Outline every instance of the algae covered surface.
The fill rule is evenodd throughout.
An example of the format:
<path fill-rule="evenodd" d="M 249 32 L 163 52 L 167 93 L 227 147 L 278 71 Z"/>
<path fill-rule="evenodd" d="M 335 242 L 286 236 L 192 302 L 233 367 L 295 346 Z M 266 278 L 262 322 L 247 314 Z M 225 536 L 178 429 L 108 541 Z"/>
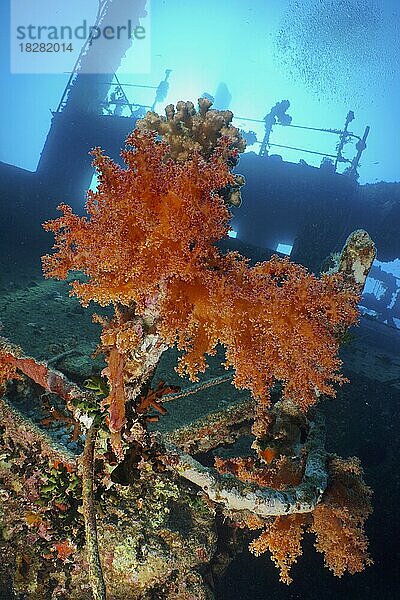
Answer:
<path fill-rule="evenodd" d="M 215 514 L 194 487 L 165 472 L 157 473 L 150 468 L 138 480 L 130 479 L 128 486 L 97 481 L 99 545 L 105 567 L 105 576 L 109 598 L 118 600 L 126 598 L 211 598 L 202 578 L 217 550 Z M 2 479 L 1 548 L 4 557 L 2 573 L 4 591 L 13 571 L 13 589 L 18 596 L 40 600 L 50 594 L 55 598 L 84 599 L 90 592 L 84 548 L 84 534 L 80 503 L 80 483 L 77 488 L 70 473 L 53 461 L 35 436 L 12 436 L 4 434 L 0 457 L 0 470 Z M 2 334 L 37 360 L 44 360 L 82 386 L 91 375 L 100 374 L 106 363 L 101 356 L 93 356 L 99 341 L 100 326 L 92 321 L 93 313 L 107 314 L 107 310 L 92 306 L 84 310 L 77 300 L 69 295 L 68 282 L 45 280 L 38 272 L 30 276 L 20 275 L 1 285 L 0 310 L 2 317 Z M 55 409 L 65 415 L 65 406 L 56 396 L 45 394 L 24 379 L 10 385 L 5 398 L 22 417 L 73 453 L 81 453 L 84 441 L 82 435 L 73 440 L 73 427 L 68 421 L 49 418 Z M 205 416 L 241 402 L 243 396 L 228 381 L 215 387 L 168 403 L 168 413 L 150 427 L 166 432 L 184 427 Z M 184 390 L 192 385 L 175 372 L 177 352 L 172 349 L 164 353 L 153 379 L 155 385 L 161 379 Z M 203 378 L 225 375 L 220 355 L 211 359 L 212 366 Z"/>

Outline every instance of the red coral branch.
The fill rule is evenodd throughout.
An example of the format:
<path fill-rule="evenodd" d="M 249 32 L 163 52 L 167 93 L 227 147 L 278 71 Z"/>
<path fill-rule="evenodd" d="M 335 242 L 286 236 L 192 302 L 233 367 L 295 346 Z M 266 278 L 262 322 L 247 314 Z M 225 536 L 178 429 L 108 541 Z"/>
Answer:
<path fill-rule="evenodd" d="M 155 389 L 150 388 L 147 393 L 141 396 L 136 406 L 136 410 L 137 414 L 145 414 L 152 408 L 162 415 L 167 414 L 167 409 L 162 404 L 163 396 L 179 392 L 181 388 L 177 386 L 167 386 L 164 381 L 160 380 Z M 158 415 L 148 416 L 146 420 L 158 421 Z"/>
<path fill-rule="evenodd" d="M 39 385 L 49 392 L 57 395 L 68 403 L 72 400 L 80 397 L 85 394 L 77 385 L 70 381 L 61 373 L 51 368 L 44 362 L 39 362 L 32 358 L 21 355 L 16 351 L 10 347 L 10 350 L 0 348 L 0 367 L 2 371 L 1 376 L 7 379 L 13 379 L 21 377 L 17 372 L 20 371 Z"/>

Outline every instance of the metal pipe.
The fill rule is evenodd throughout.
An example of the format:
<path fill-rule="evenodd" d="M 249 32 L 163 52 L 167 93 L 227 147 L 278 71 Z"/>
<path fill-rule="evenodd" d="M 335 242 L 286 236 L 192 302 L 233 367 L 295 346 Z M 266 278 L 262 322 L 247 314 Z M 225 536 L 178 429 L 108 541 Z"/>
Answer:
<path fill-rule="evenodd" d="M 361 156 L 363 152 L 366 148 L 366 141 L 370 131 L 370 126 L 366 126 L 362 139 L 358 142 L 356 146 L 357 150 L 357 153 L 353 160 L 351 164 L 351 167 L 349 171 L 349 175 L 355 175 Z"/>
<path fill-rule="evenodd" d="M 289 124 L 285 125 L 280 123 L 275 123 L 274 126 L 278 125 L 283 127 L 287 127 L 303 129 L 307 130 L 318 131 L 326 133 L 331 133 L 337 135 L 343 134 L 344 132 L 343 130 L 333 129 L 319 128 L 304 126 Z M 251 122 L 264 123 L 264 120 L 235 116 L 233 120 L 238 120 Z M 345 131 L 349 137 L 353 137 L 360 140 L 361 138 L 357 135 L 353 133 Z"/>
<path fill-rule="evenodd" d="M 282 145 L 276 144 L 269 144 L 269 146 L 273 146 L 281 148 L 285 148 L 303 152 L 308 153 L 319 155 L 326 157 L 329 157 L 336 158 L 336 155 L 329 154 L 316 151 L 308 150 L 300 148 Z M 342 158 L 343 162 L 347 162 L 351 163 L 352 162 L 348 159 L 343 159 Z"/>

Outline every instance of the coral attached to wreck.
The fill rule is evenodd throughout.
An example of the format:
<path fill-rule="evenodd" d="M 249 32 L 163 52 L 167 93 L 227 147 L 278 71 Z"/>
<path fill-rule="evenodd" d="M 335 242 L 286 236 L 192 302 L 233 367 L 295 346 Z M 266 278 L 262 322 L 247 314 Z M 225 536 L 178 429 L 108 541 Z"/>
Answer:
<path fill-rule="evenodd" d="M 15 379 L 19 377 L 15 364 L 10 363 L 7 357 L 8 355 L 8 351 L 11 350 L 15 351 L 17 349 L 11 345 L 5 338 L 0 337 L 0 394 L 4 393 L 5 386 L 9 380 Z"/>
<path fill-rule="evenodd" d="M 195 154 L 200 154 L 205 160 L 209 160 L 213 155 L 218 144 L 223 137 L 229 142 L 223 151 L 224 158 L 230 168 L 234 167 L 238 161 L 239 153 L 243 152 L 246 146 L 246 142 L 240 131 L 232 125 L 233 114 L 230 110 L 220 111 L 211 108 L 212 102 L 208 99 L 203 97 L 198 100 L 198 110 L 196 110 L 193 103 L 180 101 L 175 107 L 171 104 L 166 107 L 164 117 L 154 112 L 148 112 L 145 117 L 137 122 L 138 129 L 142 131 L 153 131 L 168 144 L 168 157 L 179 163 L 184 163 Z M 240 206 L 241 202 L 240 188 L 244 185 L 245 180 L 242 175 L 235 174 L 232 181 L 218 191 L 228 205 Z"/>
<path fill-rule="evenodd" d="M 143 119 L 138 121 L 137 126 L 139 130 L 156 132 L 168 145 L 168 156 L 177 162 L 184 163 L 197 152 L 207 161 L 211 158 L 220 139 L 224 137 L 230 141 L 224 152 L 226 160 L 231 168 L 236 164 L 239 153 L 244 151 L 246 144 L 238 129 L 232 125 L 233 114 L 230 110 L 222 111 L 211 109 L 212 103 L 208 98 L 200 98 L 198 102 L 200 110 L 196 110 L 193 103 L 181 101 L 177 103 L 176 108 L 171 104 L 165 108 L 165 117 L 149 111 Z"/>
<path fill-rule="evenodd" d="M 289 260 L 276 257 L 253 266 L 237 252 L 224 253 L 215 245 L 229 233 L 230 204 L 239 204 L 241 179 L 231 173 L 245 144 L 231 123 L 232 113 L 211 110 L 209 101 L 202 99 L 197 112 L 190 102 L 167 107 L 165 118 L 150 112 L 128 139 L 122 155 L 126 166 L 120 167 L 97 148 L 92 152 L 99 177 L 98 191 L 88 191 L 85 216 L 77 216 L 68 205 L 61 205 L 62 216 L 43 225 L 55 235 L 54 252 L 42 258 L 45 276 L 65 279 L 72 273 L 80 273 L 72 283 L 72 292 L 85 307 L 91 301 L 114 307 L 112 318 L 96 317 L 102 328 L 100 348 L 108 364 L 102 374 L 108 382 L 88 378 L 86 392 L 44 363 L 35 362 L 3 341 L 0 346 L 0 387 L 23 372 L 48 393 L 56 393 L 67 403 L 69 423 L 77 422 L 76 433 L 87 432 L 83 453 L 79 460 L 62 452 L 47 484 L 45 513 L 70 501 L 80 475 L 90 582 L 95 598 L 105 598 L 105 582 L 118 599 L 113 575 L 126 567 L 134 598 L 165 583 L 163 555 L 184 543 L 173 527 L 172 509 L 186 510 L 182 499 L 187 492 L 177 484 L 177 474 L 203 489 L 204 496 L 193 503 L 193 487 L 187 489 L 193 511 L 205 500 L 208 524 L 218 503 L 237 526 L 262 531 L 249 548 L 257 555 L 269 549 L 284 582 L 290 582 L 289 570 L 301 552 L 301 541 L 304 530 L 315 532 L 317 549 L 325 553 L 326 564 L 337 574 L 360 571 L 370 561 L 362 525 L 370 512 L 369 495 L 358 464 L 326 456 L 323 429 L 317 416 L 308 419 L 308 410 L 324 395 L 335 396 L 335 385 L 344 382 L 337 353 L 342 335 L 357 319 L 357 302 L 375 250 L 367 233 L 358 231 L 349 238 L 337 268 L 319 278 Z M 225 364 L 236 387 L 252 392 L 253 456 L 216 460 L 216 469 L 206 468 L 160 435 L 150 433 L 147 424 L 166 412 L 162 402 L 179 394 L 179 388 L 161 382 L 153 388 L 152 378 L 163 351 L 175 345 L 182 351 L 177 370 L 195 382 L 207 366 L 207 355 L 215 355 L 219 345 L 225 349 Z M 208 562 L 214 537 L 198 535 L 197 525 L 192 531 L 196 557 L 190 555 L 176 585 L 181 599 L 193 597 L 186 590 L 199 588 L 197 575 L 187 573 L 190 565 Z M 75 551 L 72 539 L 55 536 L 52 551 L 57 560 L 68 562 Z M 115 529 L 115 514 L 125 520 L 123 532 L 139 530 L 128 550 Z M 125 513 L 109 506 L 132 496 L 139 489 L 136 505 Z M 152 530 L 150 539 L 144 530 L 140 515 L 143 510 Z M 36 527 L 34 510 L 29 503 L 30 526 Z M 4 419 L 13 413 L 6 403 L 2 404 Z M 232 435 L 225 417 L 220 430 Z M 155 498 L 157 506 L 153 516 L 147 511 Z M 132 553 L 142 556 L 140 577 L 137 562 Z M 49 457 L 61 452 L 50 443 Z M 140 521 L 125 523 L 128 512 Z M 14 452 L 7 432 L 7 454 Z M 142 497 L 144 489 L 152 490 L 152 497 Z M 12 483 L 7 493 L 16 501 Z M 100 529 L 96 531 L 96 502 Z M 103 581 L 101 561 L 107 572 Z M 125 494 L 117 486 L 129 486 Z M 81 519 L 74 526 L 82 530 Z M 44 440 L 35 430 L 35 439 Z"/>
<path fill-rule="evenodd" d="M 363 480 L 363 472 L 358 458 L 343 459 L 333 455 L 329 463 L 330 482 L 324 496 L 323 502 L 317 506 L 312 515 L 312 524 L 311 529 L 316 535 L 316 546 L 317 550 L 324 553 L 325 563 L 336 576 L 341 577 L 346 570 L 352 574 L 362 571 L 366 565 L 373 564 L 368 552 L 368 541 L 365 535 L 364 528 L 365 521 L 372 512 L 372 508 L 370 499 L 371 491 L 365 484 Z"/>
<path fill-rule="evenodd" d="M 333 383 L 344 381 L 339 373 L 340 361 L 336 355 L 340 339 L 339 332 L 356 321 L 358 295 L 341 274 L 324 275 L 319 279 L 288 260 L 276 258 L 250 268 L 246 259 L 233 252 L 224 255 L 213 245 L 228 232 L 230 213 L 216 191 L 233 180 L 225 159 L 230 140 L 222 136 L 207 162 L 196 149 L 183 165 L 168 159 L 169 146 L 150 133 L 135 131 L 128 140 L 134 147 L 123 152 L 126 168 L 120 167 L 96 149 L 95 165 L 99 172 L 98 192 L 89 192 L 86 217 L 78 217 L 68 206 L 62 205 L 63 216 L 44 225 L 56 236 L 55 253 L 43 258 L 45 275 L 65 279 L 70 271 L 81 271 L 88 277 L 85 282 L 73 281 L 73 291 L 85 306 L 91 299 L 103 305 L 114 303 L 134 310 L 134 317 L 121 319 L 105 332 L 111 389 L 109 401 L 115 409 L 111 418 L 114 430 L 119 432 L 124 422 L 122 371 L 127 381 L 129 371 L 147 335 L 157 336 L 156 345 L 177 346 L 184 351 L 179 367 L 179 373 L 188 373 L 193 381 L 206 367 L 206 354 L 214 354 L 219 343 L 226 347 L 226 366 L 235 369 L 234 383 L 237 387 L 250 389 L 265 411 L 269 405 L 270 390 L 275 381 L 282 382 L 285 394 L 304 409 L 316 402 L 316 393 L 334 395 Z"/>

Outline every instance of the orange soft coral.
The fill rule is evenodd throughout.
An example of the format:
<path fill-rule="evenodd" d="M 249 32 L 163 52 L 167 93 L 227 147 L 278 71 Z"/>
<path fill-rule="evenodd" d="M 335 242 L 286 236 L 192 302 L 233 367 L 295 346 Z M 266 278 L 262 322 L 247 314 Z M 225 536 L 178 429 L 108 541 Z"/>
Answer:
<path fill-rule="evenodd" d="M 244 512 L 239 516 L 235 515 L 236 526 L 263 530 L 259 536 L 250 543 L 250 550 L 257 556 L 269 551 L 272 559 L 280 571 L 280 580 L 288 584 L 292 581 L 289 575 L 290 568 L 301 554 L 301 541 L 305 530 L 316 534 L 315 548 L 324 554 L 325 564 L 336 576 L 340 577 L 347 571 L 351 574 L 360 572 L 368 565 L 372 564 L 368 549 L 368 542 L 364 530 L 365 521 L 372 511 L 370 499 L 371 491 L 363 481 L 363 474 L 358 458 L 344 459 L 335 456 L 330 458 L 329 465 L 330 483 L 323 497 L 322 502 L 317 505 L 312 513 L 281 516 L 267 522 L 253 514 Z M 271 486 L 277 489 L 284 489 L 288 485 L 297 485 L 301 479 L 301 473 L 287 457 L 281 457 L 275 466 L 260 466 L 255 459 L 238 457 L 229 459 L 215 459 L 215 465 L 219 472 L 232 474 L 245 482 L 254 482 L 261 486 Z"/>
<path fill-rule="evenodd" d="M 301 408 L 306 409 L 316 401 L 318 393 L 335 396 L 333 384 L 345 381 L 339 373 L 341 362 L 336 356 L 339 342 L 336 333 L 338 327 L 348 326 L 357 319 L 357 295 L 345 286 L 344 281 L 339 274 L 317 278 L 300 266 L 276 257 L 250 268 L 242 257 L 232 252 L 223 258 L 215 250 L 212 261 L 205 260 L 199 273 L 189 281 L 176 278 L 170 283 L 168 293 L 164 296 L 160 313 L 168 317 L 161 320 L 160 330 L 169 344 L 177 339 L 179 347 L 185 351 L 179 369 L 181 373 L 187 372 L 193 380 L 205 367 L 205 353 L 214 354 L 218 342 L 226 347 L 226 366 L 235 368 L 234 384 L 240 388 L 249 388 L 266 410 L 268 408 L 270 388 L 277 379 L 283 383 L 285 396 L 292 399 Z"/>
<path fill-rule="evenodd" d="M 257 556 L 264 553 L 269 549 L 272 559 L 280 571 L 280 580 L 285 583 L 289 584 L 293 581 L 289 574 L 292 565 L 297 562 L 298 557 L 302 554 L 301 544 L 307 520 L 307 515 L 299 514 L 284 516 L 279 516 L 270 523 L 266 524 L 265 528 L 259 537 L 254 540 L 250 546 L 250 550 Z"/>
<path fill-rule="evenodd" d="M 70 270 L 82 271 L 87 277 L 87 282 L 73 282 L 73 291 L 85 305 L 92 299 L 103 305 L 113 302 L 135 307 L 137 316 L 153 310 L 156 331 L 167 345 L 177 344 L 185 352 L 179 367 L 181 373 L 187 372 L 193 381 L 206 366 L 205 354 L 214 354 L 218 343 L 226 347 L 226 365 L 235 369 L 235 386 L 249 389 L 262 407 L 259 416 L 268 408 L 270 387 L 277 379 L 283 383 L 284 394 L 305 409 L 315 402 L 319 393 L 335 395 L 333 384 L 344 381 L 338 371 L 341 364 L 336 355 L 338 347 L 338 330 L 356 321 L 356 294 L 345 286 L 344 279 L 338 274 L 316 278 L 302 267 L 276 257 L 251 268 L 245 259 L 235 252 L 224 256 L 212 245 L 227 233 L 230 213 L 216 191 L 234 180 L 227 164 L 225 147 L 231 142 L 222 136 L 214 153 L 206 160 L 196 151 L 181 165 L 168 158 L 168 146 L 149 133 L 136 131 L 129 138 L 130 149 L 123 152 L 126 168 L 119 167 L 97 149 L 94 153 L 100 184 L 97 192 L 89 192 L 86 217 L 77 217 L 68 206 L 62 205 L 63 216 L 44 225 L 56 236 L 55 253 L 42 259 L 46 276 L 65 278 Z"/>
<path fill-rule="evenodd" d="M 265 464 L 253 457 L 237 457 L 225 459 L 218 457 L 215 458 L 215 468 L 222 474 L 231 474 L 244 482 L 256 483 L 259 487 L 272 487 L 275 489 L 284 489 L 289 486 L 294 486 L 300 483 L 303 475 L 304 465 L 304 461 L 281 455 L 269 464 Z"/>
<path fill-rule="evenodd" d="M 230 215 L 222 200 L 213 192 L 231 182 L 233 178 L 218 151 L 207 163 L 198 154 L 181 166 L 166 158 L 167 145 L 156 141 L 154 134 L 134 132 L 128 140 L 135 147 L 122 153 L 127 167 L 122 169 L 96 149 L 94 164 L 100 174 L 98 192 L 89 192 L 86 207 L 88 217 L 77 217 L 69 206 L 61 205 L 63 216 L 44 225 L 46 229 L 55 232 L 57 253 L 42 259 L 46 276 L 65 278 L 69 270 L 83 271 L 88 277 L 87 283 L 74 282 L 73 291 L 86 305 L 91 299 L 105 305 L 113 301 L 128 305 L 135 301 L 142 308 L 178 274 L 183 278 L 191 278 L 208 252 L 211 244 L 226 234 Z"/>
<path fill-rule="evenodd" d="M 324 554 L 325 563 L 336 576 L 341 577 L 346 570 L 352 574 L 362 571 L 366 565 L 373 564 L 368 552 L 368 541 L 365 535 L 364 528 L 365 521 L 372 511 L 370 499 L 371 491 L 365 484 L 363 480 L 363 474 L 358 458 L 344 459 L 335 456 L 330 462 L 330 468 L 331 482 L 323 498 L 323 502 L 317 506 L 313 513 L 313 522 L 311 529 L 316 535 L 316 549 Z"/>

